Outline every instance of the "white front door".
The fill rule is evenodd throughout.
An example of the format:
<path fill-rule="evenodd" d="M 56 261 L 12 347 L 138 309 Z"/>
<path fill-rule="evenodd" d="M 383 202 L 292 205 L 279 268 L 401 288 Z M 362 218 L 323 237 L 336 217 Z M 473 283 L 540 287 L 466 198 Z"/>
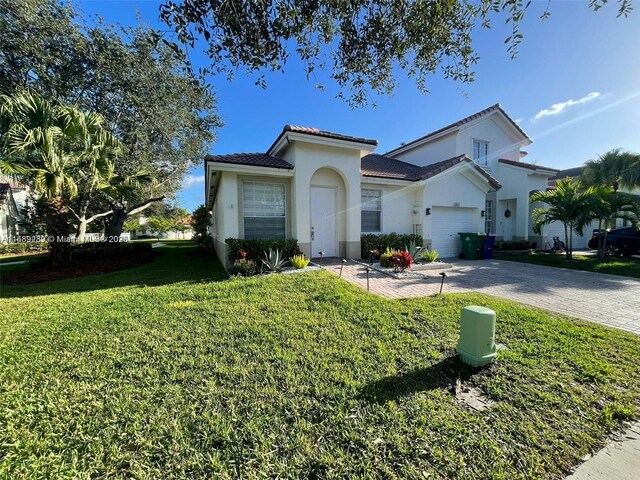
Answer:
<path fill-rule="evenodd" d="M 337 256 L 336 213 L 336 189 L 324 187 L 311 187 L 311 257 L 318 257 L 320 251 L 324 251 L 324 256 L 329 257 Z"/>

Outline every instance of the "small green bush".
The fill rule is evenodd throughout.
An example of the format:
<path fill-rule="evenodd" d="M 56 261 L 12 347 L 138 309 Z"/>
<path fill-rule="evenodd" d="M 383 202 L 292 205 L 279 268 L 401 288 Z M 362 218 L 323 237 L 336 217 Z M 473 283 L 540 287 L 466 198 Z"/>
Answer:
<path fill-rule="evenodd" d="M 48 246 L 47 242 L 20 242 L 16 243 L 0 243 L 0 255 L 5 254 L 16 254 L 32 252 L 45 251 L 47 250 Z"/>
<path fill-rule="evenodd" d="M 258 268 L 257 264 L 254 260 L 250 260 L 245 258 L 242 258 L 235 261 L 230 270 L 231 275 L 252 276 L 258 274 Z"/>
<path fill-rule="evenodd" d="M 290 258 L 297 254 L 301 253 L 299 249 L 297 239 L 254 240 L 250 240 L 231 238 L 227 238 L 225 241 L 228 247 L 227 257 L 232 265 L 237 259 L 244 258 L 254 260 L 257 264 L 265 253 L 270 249 L 275 250 L 279 250 L 282 254 L 284 258 Z"/>
<path fill-rule="evenodd" d="M 297 269 L 301 269 L 306 267 L 309 264 L 310 260 L 305 258 L 306 257 L 302 254 L 298 255 L 294 255 L 292 258 L 291 256 L 290 262 L 293 267 Z"/>
<path fill-rule="evenodd" d="M 389 248 L 387 248 L 384 253 L 380 255 L 380 263 L 381 267 L 386 268 L 390 268 L 394 265 L 391 264 L 391 258 L 395 255 L 399 254 L 401 250 L 393 250 Z"/>
<path fill-rule="evenodd" d="M 515 241 L 497 241 L 494 246 L 494 250 L 525 250 L 536 249 L 537 244 L 534 242 L 529 242 L 525 240 L 519 240 Z"/>
<path fill-rule="evenodd" d="M 374 250 L 373 259 L 377 259 L 380 255 L 388 249 L 396 250 L 400 251 L 413 242 L 417 246 L 422 246 L 423 240 L 420 235 L 410 234 L 404 234 L 391 233 L 387 234 L 365 234 L 361 235 L 361 258 L 367 260 Z"/>
<path fill-rule="evenodd" d="M 439 256 L 439 252 L 436 250 L 427 250 L 421 253 L 420 260 L 426 263 L 431 263 L 436 261 Z"/>

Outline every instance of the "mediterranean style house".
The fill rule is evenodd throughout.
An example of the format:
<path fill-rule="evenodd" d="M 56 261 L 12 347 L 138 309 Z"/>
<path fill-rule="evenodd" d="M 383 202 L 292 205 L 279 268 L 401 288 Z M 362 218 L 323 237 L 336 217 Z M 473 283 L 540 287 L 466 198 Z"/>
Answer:
<path fill-rule="evenodd" d="M 461 250 L 458 232 L 493 232 L 499 240 L 531 240 L 543 244 L 546 235 L 535 236 L 531 228 L 531 209 L 528 198 L 532 192 L 546 189 L 549 181 L 559 170 L 521 161 L 527 154 L 522 149 L 533 142 L 497 103 L 486 109 L 382 154 L 374 153 L 378 141 L 305 127 L 286 125 L 271 146 L 264 152 L 205 156 L 205 203 L 212 212 L 212 230 L 216 251 L 221 259 L 226 259 L 225 238 L 265 239 L 296 238 L 303 253 L 309 257 L 316 257 L 321 250 L 327 256 L 360 257 L 360 238 L 363 233 L 416 233 L 422 236 L 425 244 L 440 252 L 441 257 L 456 257 Z"/>

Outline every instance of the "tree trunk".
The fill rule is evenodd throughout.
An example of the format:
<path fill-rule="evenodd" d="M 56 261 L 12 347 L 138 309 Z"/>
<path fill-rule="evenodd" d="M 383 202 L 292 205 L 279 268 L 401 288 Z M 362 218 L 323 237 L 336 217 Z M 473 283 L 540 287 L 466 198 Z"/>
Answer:
<path fill-rule="evenodd" d="M 567 223 L 564 223 L 565 239 L 565 255 L 567 260 L 570 260 L 571 258 L 569 244 L 569 231 L 567 225 Z"/>
<path fill-rule="evenodd" d="M 598 228 L 598 258 L 602 259 L 605 258 L 605 254 L 606 240 L 603 236 L 602 233 L 602 219 L 599 219 Z"/>
<path fill-rule="evenodd" d="M 47 233 L 49 237 L 49 244 L 50 258 L 52 265 L 58 265 L 66 263 L 71 260 L 71 245 L 69 239 L 71 232 L 71 228 L 68 217 L 69 212 L 62 197 L 58 196 L 47 201 L 46 218 Z"/>
<path fill-rule="evenodd" d="M 77 242 L 81 243 L 85 241 L 86 234 L 88 223 L 88 222 L 85 216 L 83 216 L 79 218 L 79 222 L 77 238 Z"/>
<path fill-rule="evenodd" d="M 107 222 L 105 229 L 105 233 L 107 240 L 111 241 L 115 238 L 119 237 L 123 230 L 124 222 L 126 221 L 128 214 L 125 208 L 118 207 L 114 207 L 111 216 Z"/>

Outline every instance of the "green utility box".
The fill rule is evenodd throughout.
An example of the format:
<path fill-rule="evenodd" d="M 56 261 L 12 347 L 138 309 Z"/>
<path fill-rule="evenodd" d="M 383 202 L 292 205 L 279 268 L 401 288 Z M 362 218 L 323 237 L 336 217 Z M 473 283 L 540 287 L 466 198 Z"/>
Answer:
<path fill-rule="evenodd" d="M 461 232 L 459 233 L 462 244 L 462 253 L 464 254 L 464 258 L 470 260 L 478 260 L 483 258 L 482 250 L 486 235 L 470 232 Z"/>
<path fill-rule="evenodd" d="M 463 363 L 476 367 L 480 367 L 488 364 L 492 362 L 496 355 L 495 332 L 495 324 L 496 316 L 494 310 L 479 306 L 470 306 L 462 308 L 460 323 L 460 337 L 458 342 L 457 349 Z"/>

